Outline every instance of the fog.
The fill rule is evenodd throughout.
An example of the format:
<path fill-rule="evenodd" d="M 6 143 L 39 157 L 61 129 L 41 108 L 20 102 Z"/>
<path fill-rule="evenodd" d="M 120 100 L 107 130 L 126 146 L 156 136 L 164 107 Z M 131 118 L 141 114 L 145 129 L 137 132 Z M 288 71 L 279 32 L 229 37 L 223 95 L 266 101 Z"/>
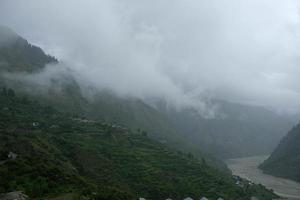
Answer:
<path fill-rule="evenodd" d="M 11 28 L 34 44 L 41 46 L 46 52 L 57 57 L 61 61 L 74 73 L 81 83 L 94 86 L 100 90 L 109 89 L 124 97 L 135 97 L 145 99 L 162 99 L 177 106 L 193 106 L 206 115 L 212 115 L 212 107 L 207 104 L 208 99 L 219 99 L 246 104 L 259 105 L 281 112 L 293 113 L 300 112 L 300 88 L 299 79 L 300 75 L 299 58 L 300 37 L 299 10 L 300 2 L 296 0 L 248 0 L 244 1 L 236 0 L 154 0 L 150 1 L 140 0 L 50 0 L 0 0 L 0 23 Z"/>

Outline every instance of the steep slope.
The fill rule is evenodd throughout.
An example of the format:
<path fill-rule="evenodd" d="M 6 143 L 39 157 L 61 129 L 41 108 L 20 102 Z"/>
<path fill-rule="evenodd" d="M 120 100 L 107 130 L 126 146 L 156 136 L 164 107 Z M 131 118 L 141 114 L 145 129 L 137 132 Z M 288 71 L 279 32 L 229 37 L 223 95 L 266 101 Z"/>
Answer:
<path fill-rule="evenodd" d="M 277 176 L 288 178 L 300 182 L 300 124 L 299 124 L 291 129 L 287 135 L 283 138 L 278 146 L 268 159 L 259 167 L 266 173 L 271 174 Z"/>
<path fill-rule="evenodd" d="M 43 68 L 47 64 L 51 63 L 55 63 L 58 61 L 53 57 L 45 54 L 41 48 L 32 45 L 26 40 L 15 33 L 7 27 L 0 26 L 0 70 L 10 71 L 25 71 L 30 72 L 37 71 Z"/>
<path fill-rule="evenodd" d="M 127 127 L 67 115 L 24 98 L 16 97 L 14 91 L 5 88 L 1 91 L 0 100 L 0 192 L 7 192 L 21 190 L 33 198 L 41 198 L 57 196 L 69 193 L 79 196 L 85 196 L 89 199 L 104 199 L 117 200 L 136 199 L 141 196 L 150 199 L 165 199 L 169 197 L 173 199 L 181 199 L 187 196 L 198 198 L 204 195 L 214 199 L 221 197 L 228 199 L 250 199 L 251 195 L 263 199 L 271 199 L 275 197 L 271 192 L 258 185 L 252 185 L 246 181 L 243 187 L 237 186 L 233 178 L 210 167 L 190 155 L 172 151 L 165 146 L 147 137 L 145 133 L 130 131 Z"/>
<path fill-rule="evenodd" d="M 222 161 L 217 159 L 212 155 L 203 152 L 202 149 L 192 142 L 185 139 L 185 135 L 180 133 L 170 122 L 168 118 L 167 118 L 154 108 L 137 99 L 127 99 L 119 98 L 115 95 L 109 92 L 100 92 L 95 96 L 94 96 L 92 101 L 87 100 L 79 91 L 73 91 L 74 88 L 63 92 L 63 96 L 61 93 L 51 92 L 52 96 L 46 95 L 41 98 L 41 96 L 36 97 L 35 99 L 39 99 L 39 102 L 47 103 L 64 112 L 71 113 L 87 117 L 88 118 L 96 120 L 102 120 L 106 122 L 122 124 L 127 126 L 134 130 L 141 131 L 139 132 L 145 131 L 149 137 L 169 146 L 170 148 L 188 153 L 189 152 L 198 158 L 204 158 L 208 164 L 216 168 L 227 171 L 227 167 Z"/>
<path fill-rule="evenodd" d="M 118 122 L 134 129 L 142 129 L 148 132 L 149 136 L 183 151 L 189 151 L 200 157 L 203 156 L 209 159 L 210 155 L 216 156 L 220 159 L 224 159 L 236 157 L 267 154 L 272 152 L 292 123 L 289 119 L 280 116 L 272 112 L 260 107 L 247 106 L 220 101 L 215 103 L 220 106 L 219 112 L 220 116 L 210 119 L 203 118 L 193 109 L 182 110 L 170 109 L 162 107 L 151 106 L 138 99 L 126 99 L 120 98 L 109 92 L 100 92 L 90 101 L 86 100 L 81 94 L 79 87 L 78 91 L 68 89 L 61 98 L 62 94 L 53 92 L 44 101 L 50 100 L 52 104 L 63 110 L 68 108 L 68 111 L 80 114 L 95 119 L 103 119 L 109 122 Z M 214 164 L 223 165 L 213 160 Z"/>
<path fill-rule="evenodd" d="M 35 99 L 42 104 L 53 106 L 63 112 L 76 114 L 98 120 L 103 120 L 109 122 L 117 122 L 125 125 L 133 129 L 139 129 L 147 131 L 150 137 L 167 144 L 172 148 L 186 152 L 191 152 L 199 158 L 205 158 L 208 164 L 220 169 L 227 170 L 225 164 L 211 156 L 205 154 L 195 145 L 189 142 L 185 141 L 183 136 L 171 125 L 169 121 L 154 108 L 140 100 L 136 99 L 121 98 L 109 91 L 97 91 L 93 88 L 81 88 L 79 84 L 73 76 L 72 71 L 66 70 L 60 71 L 53 76 L 49 75 L 45 71 L 45 65 L 51 63 L 57 63 L 56 59 L 45 54 L 40 48 L 31 45 L 24 39 L 3 26 L 0 30 L 0 36 L 4 35 L 1 40 L 6 41 L 4 46 L 0 46 L 0 63 L 4 63 L 0 71 L 0 84 L 12 88 L 18 93 Z M 92 95 L 82 95 L 84 94 L 90 93 Z"/>
<path fill-rule="evenodd" d="M 175 109 L 168 109 L 163 105 L 156 105 L 152 106 L 138 99 L 121 98 L 109 91 L 97 91 L 93 88 L 82 88 L 75 79 L 70 71 L 63 71 L 50 78 L 47 83 L 35 81 L 40 79 L 46 82 L 39 74 L 46 64 L 53 62 L 57 62 L 53 57 L 48 56 L 39 48 L 31 45 L 19 36 L 6 29 L 2 28 L 0 31 L 0 36 L 3 35 L 2 41 L 7 40 L 5 48 L 0 47 L 0 63 L 4 63 L 1 71 L 11 72 L 13 78 L 1 77 L 0 82 L 15 90 L 17 93 L 25 95 L 47 105 L 51 105 L 63 112 L 72 113 L 98 120 L 100 119 L 109 122 L 117 122 L 125 125 L 133 129 L 141 129 L 147 131 L 150 137 L 167 144 L 174 149 L 179 149 L 185 152 L 191 152 L 198 158 L 204 157 L 208 163 L 220 168 L 225 168 L 223 163 L 211 157 L 216 156 L 222 159 L 225 158 L 269 153 L 279 141 L 282 135 L 290 124 L 286 119 L 282 118 L 271 112 L 259 108 L 227 103 L 228 102 L 215 102 L 221 106 L 220 113 L 225 114 L 214 119 L 206 119 L 202 117 L 194 110 L 190 109 L 178 111 Z M 28 78 L 24 80 L 24 75 L 30 75 L 33 81 Z M 20 41 L 24 45 L 19 45 Z M 11 38 L 6 35 L 12 35 Z"/>

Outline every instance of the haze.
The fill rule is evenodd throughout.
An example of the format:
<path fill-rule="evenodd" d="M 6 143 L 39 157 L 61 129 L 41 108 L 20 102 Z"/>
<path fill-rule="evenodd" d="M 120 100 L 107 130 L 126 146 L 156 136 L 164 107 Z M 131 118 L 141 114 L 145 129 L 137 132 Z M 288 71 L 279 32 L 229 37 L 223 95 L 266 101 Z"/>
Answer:
<path fill-rule="evenodd" d="M 162 99 L 179 106 L 193 105 L 197 107 L 203 113 L 210 113 L 212 107 L 207 105 L 207 99 L 219 99 L 246 104 L 259 105 L 281 112 L 291 113 L 300 112 L 300 89 L 299 82 L 300 70 L 299 65 L 300 61 L 298 49 L 300 45 L 299 1 L 287 0 L 283 1 L 275 0 L 250 0 L 246 1 L 234 0 L 154 0 L 150 1 L 140 0 L 54 0 L 50 1 L 42 0 L 0 0 L 0 23 L 10 27 L 33 43 L 43 47 L 46 52 L 55 56 L 74 72 L 82 83 L 93 86 L 99 89 L 111 89 L 121 96 L 134 97 L 145 99 Z"/>

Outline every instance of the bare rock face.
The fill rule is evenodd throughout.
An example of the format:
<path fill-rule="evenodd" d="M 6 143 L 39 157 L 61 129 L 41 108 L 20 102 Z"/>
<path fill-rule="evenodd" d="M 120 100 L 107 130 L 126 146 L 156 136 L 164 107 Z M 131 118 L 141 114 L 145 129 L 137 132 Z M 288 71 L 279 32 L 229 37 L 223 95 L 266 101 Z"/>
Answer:
<path fill-rule="evenodd" d="M 4 194 L 0 194 L 0 200 L 28 200 L 27 194 L 26 196 L 23 192 L 19 191 L 14 191 L 16 192 L 12 192 Z"/>

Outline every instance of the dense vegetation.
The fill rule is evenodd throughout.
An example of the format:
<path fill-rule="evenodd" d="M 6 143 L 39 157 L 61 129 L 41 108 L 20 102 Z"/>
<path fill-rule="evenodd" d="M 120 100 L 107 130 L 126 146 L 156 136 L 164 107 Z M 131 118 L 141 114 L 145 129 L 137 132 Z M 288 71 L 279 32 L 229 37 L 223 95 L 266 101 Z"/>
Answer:
<path fill-rule="evenodd" d="M 49 107 L 42 106 L 25 98 L 16 97 L 13 90 L 2 89 L 0 100 L 0 153 L 2 160 L 6 160 L 6 155 L 10 152 L 17 154 L 17 158 L 0 165 L 0 192 L 7 192 L 17 190 L 24 190 L 30 197 L 40 197 L 53 196 L 68 193 L 75 193 L 99 199 L 134 199 L 140 196 L 152 199 L 162 199 L 170 197 L 174 199 L 180 199 L 187 196 L 198 198 L 202 195 L 213 198 L 222 197 L 226 199 L 248 199 L 252 196 L 259 196 L 263 199 L 270 199 L 274 196 L 261 186 L 253 185 L 247 185 L 243 187 L 236 186 L 234 181 L 231 177 L 209 167 L 204 160 L 199 161 L 190 154 L 170 151 L 167 147 L 147 137 L 147 133 L 143 131 L 131 131 L 125 127 L 114 124 L 103 123 L 60 113 Z"/>
<path fill-rule="evenodd" d="M 141 128 L 147 131 L 150 137 L 162 142 L 175 149 L 179 149 L 185 152 L 193 152 L 194 155 L 199 158 L 205 157 L 208 164 L 223 170 L 228 171 L 224 163 L 202 152 L 197 145 L 186 141 L 184 136 L 180 135 L 177 131 L 162 114 L 152 107 L 140 100 L 134 99 L 126 99 L 120 98 L 109 91 L 94 91 L 94 88 L 84 88 L 84 92 L 70 72 L 65 73 L 62 71 L 57 75 L 50 78 L 50 80 L 43 80 L 49 84 L 38 82 L 31 82 L 29 78 L 25 80 L 21 78 L 29 74 L 31 77 L 38 76 L 41 72 L 42 74 L 46 64 L 58 62 L 55 58 L 47 55 L 38 47 L 32 45 L 6 27 L 0 27 L 0 83 L 4 84 L 13 89 L 19 94 L 26 96 L 31 99 L 35 99 L 40 103 L 46 105 L 50 105 L 63 112 L 76 114 L 97 120 L 104 120 L 111 123 L 117 122 L 125 125 L 133 129 Z M 91 93 L 91 96 L 83 95 L 83 93 L 87 94 Z M 7 73 L 12 76 L 2 76 Z"/>
<path fill-rule="evenodd" d="M 222 197 L 226 199 L 248 199 L 252 196 L 256 196 L 262 199 L 272 199 L 273 193 L 266 190 L 262 185 L 253 185 L 247 182 L 241 186 L 236 185 L 235 181 L 230 174 L 221 172 L 209 166 L 222 166 L 221 162 L 215 160 L 201 152 L 197 143 L 187 140 L 173 124 L 168 115 L 136 99 L 122 99 L 109 92 L 94 93 L 88 101 L 82 94 L 82 90 L 71 74 L 63 74 L 59 77 L 52 77 L 49 85 L 39 85 L 39 82 L 25 82 L 21 80 L 7 79 L 1 72 L 9 73 L 35 76 L 42 72 L 45 65 L 53 62 L 57 62 L 55 58 L 47 55 L 38 47 L 32 45 L 6 28 L 0 27 L 0 85 L 5 85 L 17 90 L 2 88 L 0 99 L 0 193 L 19 190 L 23 191 L 33 198 L 50 198 L 63 195 L 69 199 L 104 199 L 117 200 L 135 199 L 142 196 L 148 199 L 164 199 L 170 197 L 174 199 L 181 199 L 187 196 L 197 198 L 204 196 L 211 198 Z M 91 92 L 86 89 L 85 93 Z"/>
<path fill-rule="evenodd" d="M 260 166 L 263 170 L 266 173 L 295 180 L 300 182 L 300 124 L 296 125 L 298 126 L 293 127 L 291 131 L 283 138 L 279 145 L 268 159 Z"/>
<path fill-rule="evenodd" d="M 59 95 L 62 93 L 52 92 L 43 101 L 50 101 L 52 105 L 61 110 L 65 110 L 96 119 L 104 119 L 109 122 L 118 122 L 133 128 L 141 128 L 147 130 L 152 138 L 165 142 L 173 147 L 182 149 L 184 151 L 190 151 L 200 157 L 205 156 L 208 160 L 212 157 L 205 154 L 209 154 L 222 159 L 236 157 L 258 155 L 271 153 L 271 152 L 279 142 L 285 132 L 291 127 L 292 123 L 285 118 L 281 117 L 270 111 L 257 107 L 246 106 L 220 101 L 215 102 L 219 107 L 217 118 L 203 118 L 196 110 L 190 109 L 185 109 L 179 110 L 170 108 L 164 104 L 159 104 L 149 105 L 140 100 L 134 99 L 126 99 L 120 98 L 109 92 L 99 92 L 89 102 L 81 93 L 79 87 L 73 87 L 77 84 L 73 80 L 72 84 L 68 84 L 67 89 L 63 91 L 64 95 Z M 219 161 L 214 160 L 210 161 L 213 165 L 222 166 Z"/>

